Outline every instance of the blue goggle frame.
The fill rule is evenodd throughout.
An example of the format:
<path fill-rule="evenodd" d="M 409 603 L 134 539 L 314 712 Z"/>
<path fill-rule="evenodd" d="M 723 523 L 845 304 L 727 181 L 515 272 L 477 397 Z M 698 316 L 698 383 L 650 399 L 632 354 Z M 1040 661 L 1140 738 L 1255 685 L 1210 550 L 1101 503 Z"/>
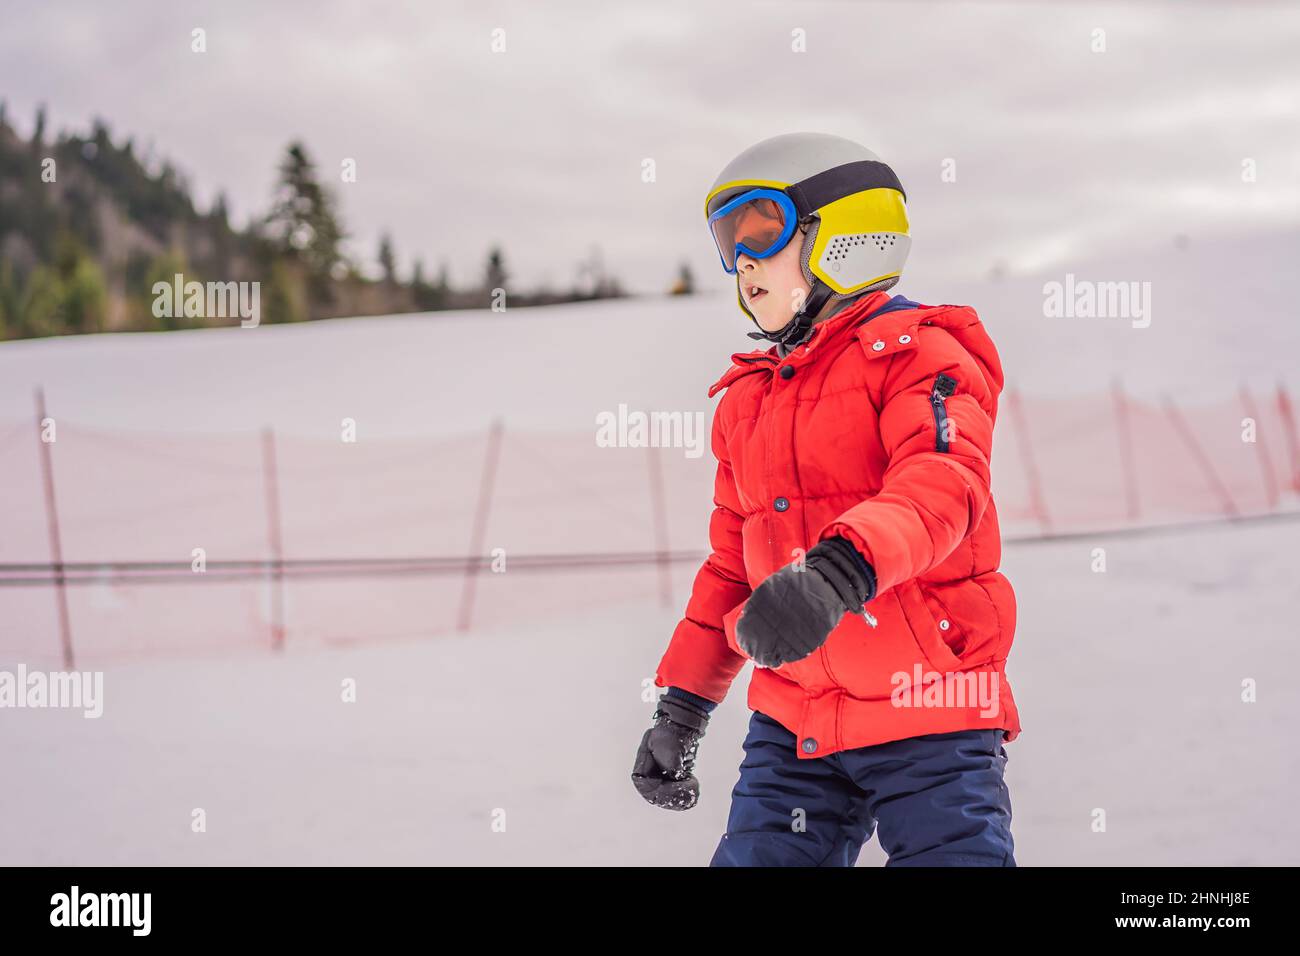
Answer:
<path fill-rule="evenodd" d="M 736 260 L 741 252 L 755 259 L 764 259 L 777 253 L 787 244 L 794 233 L 799 219 L 794 201 L 783 191 L 761 187 L 746 191 L 726 203 L 708 217 L 708 224 L 726 274 L 736 274 Z M 731 250 L 730 262 L 713 226 L 715 222 L 725 217 L 741 206 L 757 199 L 773 200 L 781 209 L 784 217 L 782 232 L 767 248 L 760 250 L 753 249 L 742 242 L 737 242 Z"/>

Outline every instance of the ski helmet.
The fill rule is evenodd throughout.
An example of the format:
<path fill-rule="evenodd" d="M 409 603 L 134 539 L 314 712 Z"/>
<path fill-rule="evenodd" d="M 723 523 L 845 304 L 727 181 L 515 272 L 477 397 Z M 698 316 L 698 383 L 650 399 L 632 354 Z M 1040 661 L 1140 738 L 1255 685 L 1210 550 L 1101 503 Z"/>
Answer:
<path fill-rule="evenodd" d="M 727 272 L 734 272 L 738 250 L 759 259 L 774 254 L 796 235 L 796 225 L 806 225 L 800 263 L 811 290 L 801 310 L 781 330 L 750 332 L 750 337 L 791 344 L 800 341 L 825 303 L 889 288 L 898 282 L 911 244 L 903 187 L 894 173 L 875 153 L 846 138 L 820 133 L 790 133 L 766 139 L 746 149 L 724 167 L 707 194 L 705 212 Z M 735 224 L 744 220 L 765 220 L 771 225 L 754 240 L 752 230 L 738 240 Z M 742 298 L 737 277 L 737 298 L 741 309 L 758 325 Z"/>

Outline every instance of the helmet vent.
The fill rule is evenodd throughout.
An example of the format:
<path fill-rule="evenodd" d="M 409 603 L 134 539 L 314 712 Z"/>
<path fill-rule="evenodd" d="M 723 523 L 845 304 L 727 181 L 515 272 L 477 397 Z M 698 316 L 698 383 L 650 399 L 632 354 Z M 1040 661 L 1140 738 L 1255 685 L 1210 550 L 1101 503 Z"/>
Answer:
<path fill-rule="evenodd" d="M 896 244 L 897 233 L 877 233 L 873 234 L 861 234 L 841 235 L 834 238 L 830 243 L 827 250 L 827 260 L 842 260 L 848 255 L 852 247 L 864 244 L 869 241 L 881 252 L 885 252 Z"/>

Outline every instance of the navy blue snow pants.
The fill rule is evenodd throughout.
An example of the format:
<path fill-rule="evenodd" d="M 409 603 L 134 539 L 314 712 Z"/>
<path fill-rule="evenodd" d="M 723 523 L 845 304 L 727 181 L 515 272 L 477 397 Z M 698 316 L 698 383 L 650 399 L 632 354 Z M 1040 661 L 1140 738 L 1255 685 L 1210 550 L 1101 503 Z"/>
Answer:
<path fill-rule="evenodd" d="M 975 730 L 922 736 L 835 753 L 823 758 L 798 759 L 795 736 L 770 717 L 754 711 L 744 745 L 745 755 L 733 793 L 727 829 L 715 852 L 711 866 L 854 866 L 862 846 L 877 828 L 890 866 L 1014 866 L 1009 793 L 1002 778 L 1007 759 L 1001 730 Z"/>

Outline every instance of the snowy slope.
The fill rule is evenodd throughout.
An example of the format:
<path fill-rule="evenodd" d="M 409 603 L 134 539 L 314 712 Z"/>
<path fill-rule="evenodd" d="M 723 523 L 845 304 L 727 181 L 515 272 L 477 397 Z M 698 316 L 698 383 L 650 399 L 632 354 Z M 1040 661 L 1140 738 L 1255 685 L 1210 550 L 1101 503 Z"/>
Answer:
<path fill-rule="evenodd" d="M 0 822 L 0 861 L 8 863 L 693 863 L 706 861 L 724 822 L 746 717 L 742 677 L 702 744 L 703 805 L 673 816 L 641 804 L 626 777 L 649 710 L 641 692 L 681 611 L 646 601 L 590 605 L 578 578 L 554 593 L 572 613 L 537 617 L 527 607 L 497 608 L 490 628 L 358 646 L 249 650 L 249 634 L 231 634 L 229 653 L 138 661 L 108 670 L 104 718 L 53 711 L 0 711 L 7 796 Z M 1300 589 L 1287 561 L 1296 524 L 1281 522 L 1007 547 L 1004 565 L 1020 596 L 1019 631 L 1009 670 L 1026 730 L 1009 748 L 1016 837 L 1022 863 L 1300 863 L 1300 834 L 1290 807 L 1300 776 L 1293 739 L 1300 698 L 1286 683 L 1300 661 L 1293 635 Z M 44 384 L 52 413 L 70 422 L 118 428 L 227 432 L 272 424 L 284 432 L 334 438 L 344 416 L 369 435 L 428 435 L 479 431 L 498 414 L 511 426 L 587 430 L 598 412 L 618 407 L 710 411 L 705 392 L 735 351 L 751 348 L 742 320 L 725 297 L 590 304 L 510 312 L 339 320 L 302 326 L 0 344 L 0 426 L 31 421 L 31 387 Z M 1153 281 L 1155 310 L 1148 330 L 1108 320 L 1049 320 L 1042 316 L 1042 282 L 1059 276 L 1010 276 L 973 285 L 918 276 L 901 291 L 923 301 L 970 301 L 987 318 L 1012 382 L 1030 394 L 1093 393 L 1121 373 L 1132 390 L 1231 393 L 1242 380 L 1261 387 L 1300 380 L 1293 236 L 1196 243 L 1141 260 L 1079 266 L 1080 278 Z M 1091 548 L 1107 547 L 1109 572 L 1091 573 Z M 673 591 L 680 605 L 693 568 L 678 566 Z M 1259 681 L 1259 703 L 1239 702 L 1245 678 Z M 358 703 L 339 702 L 344 678 L 358 681 Z M 208 833 L 189 831 L 193 808 L 207 810 Z M 1107 810 L 1108 832 L 1090 832 L 1093 809 Z M 492 832 L 494 810 L 505 810 L 506 832 Z M 1229 262 L 1232 283 L 1206 284 Z M 45 606 L 28 624 L 49 628 Z M 881 862 L 873 845 L 862 862 Z"/>
<path fill-rule="evenodd" d="M 296 326 L 210 329 L 177 333 L 97 336 L 0 344 L 0 421 L 31 420 L 33 386 L 44 384 L 51 413 L 81 423 L 123 428 L 228 431 L 272 426 L 287 433 L 335 438 L 342 417 L 355 418 L 362 435 L 433 435 L 480 430 L 497 415 L 513 428 L 591 429 L 597 413 L 618 407 L 709 412 L 708 386 L 728 367 L 731 353 L 753 349 L 749 323 L 727 295 L 573 304 L 535 309 L 335 320 Z M 1300 379 L 1300 276 L 1294 268 L 1300 237 L 1290 234 L 1200 242 L 1134 258 L 1082 263 L 1072 270 L 1080 280 L 1152 282 L 1153 313 L 1148 329 L 1121 319 L 1044 318 L 1042 284 L 1065 278 L 1056 272 L 971 282 L 911 273 L 899 290 L 917 301 L 973 304 L 984 318 L 1004 360 L 1008 383 L 1030 394 L 1094 394 L 1119 374 L 1135 395 L 1171 390 L 1183 397 L 1230 394 L 1244 381 L 1262 388 Z"/>
<path fill-rule="evenodd" d="M 22 864 L 426 864 L 697 864 L 706 862 L 723 827 L 747 715 L 741 681 L 715 717 L 701 749 L 702 804 L 685 815 L 643 805 L 626 775 L 650 709 L 639 697 L 676 615 L 647 604 L 575 614 L 572 620 L 351 649 L 136 664 L 107 672 L 105 716 L 94 721 L 63 711 L 5 713 L 6 798 L 0 826 L 2 862 Z M 1294 740 L 1300 697 L 1288 683 L 1299 662 L 1293 631 L 1300 589 L 1291 568 L 1271 557 L 1295 539 L 1295 523 L 1010 547 L 1004 565 L 1020 592 L 1020 628 L 1009 671 L 1025 730 L 1007 749 L 1018 856 L 1023 864 L 1300 864 L 1300 831 L 1292 800 L 1300 773 Z M 1108 548 L 1109 572 L 1090 572 L 1090 548 Z M 1259 703 L 1239 702 L 1244 678 L 1259 681 Z M 189 832 L 194 807 L 207 811 L 208 833 Z M 344 678 L 357 681 L 357 703 L 339 702 Z M 1094 808 L 1107 812 L 1107 833 L 1090 831 Z M 862 853 L 863 866 L 883 861 L 874 841 Z M 505 810 L 505 833 L 491 829 L 497 809 Z"/>

